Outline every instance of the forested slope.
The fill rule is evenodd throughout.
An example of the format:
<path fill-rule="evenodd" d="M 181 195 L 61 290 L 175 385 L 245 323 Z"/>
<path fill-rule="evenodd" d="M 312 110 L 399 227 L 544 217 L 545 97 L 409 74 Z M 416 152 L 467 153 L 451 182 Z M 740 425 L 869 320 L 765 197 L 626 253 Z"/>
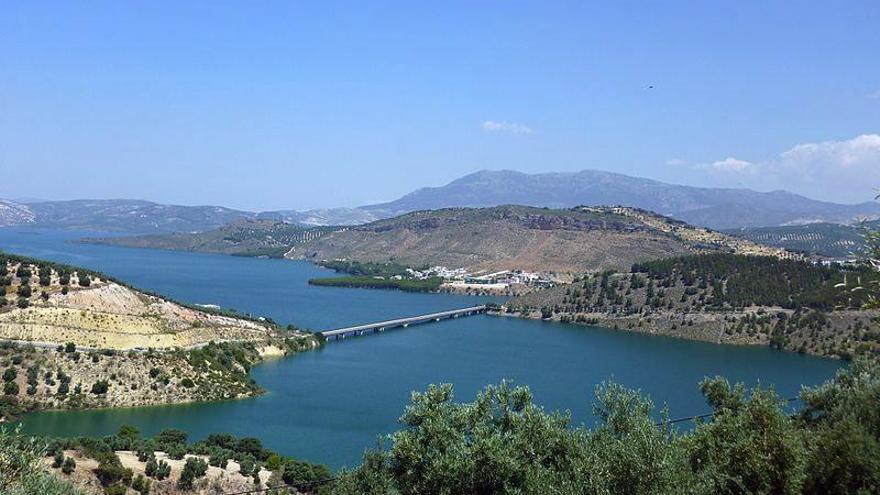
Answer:
<path fill-rule="evenodd" d="M 713 253 L 678 257 L 633 264 L 628 272 L 605 271 L 599 274 L 587 275 L 573 283 L 513 298 L 505 306 L 505 312 L 526 316 L 588 324 L 716 342 L 771 345 L 775 347 L 822 355 L 843 357 L 880 352 L 880 331 L 876 312 L 861 310 L 867 293 L 856 288 L 879 278 L 877 272 L 866 268 L 849 270 L 817 266 L 800 261 L 722 253 Z"/>

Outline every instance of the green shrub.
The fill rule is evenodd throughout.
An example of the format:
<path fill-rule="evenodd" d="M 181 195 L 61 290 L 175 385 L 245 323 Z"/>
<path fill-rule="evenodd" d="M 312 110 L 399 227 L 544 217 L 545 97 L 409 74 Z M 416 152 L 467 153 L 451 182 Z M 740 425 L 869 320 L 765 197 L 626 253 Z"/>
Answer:
<path fill-rule="evenodd" d="M 205 475 L 208 467 L 204 460 L 196 457 L 187 458 L 178 481 L 178 487 L 185 489 L 191 489 L 195 480 Z"/>
<path fill-rule="evenodd" d="M 105 495 L 126 495 L 127 491 L 127 487 L 123 485 L 112 485 L 104 488 Z"/>
<path fill-rule="evenodd" d="M 17 377 L 17 370 L 13 367 L 8 367 L 4 372 L 2 376 L 3 380 L 3 381 L 8 382 L 14 381 Z"/>
<path fill-rule="evenodd" d="M 64 462 L 64 456 L 63 451 L 59 450 L 55 452 L 52 465 L 50 465 L 54 468 L 60 468 Z"/>
<path fill-rule="evenodd" d="M 166 448 L 171 445 L 177 445 L 186 444 L 189 435 L 184 431 L 177 429 L 169 428 L 161 431 L 154 439 L 157 444 L 162 448 Z"/>
<path fill-rule="evenodd" d="M 91 389 L 91 393 L 97 395 L 102 395 L 107 393 L 109 386 L 108 382 L 104 380 L 99 380 L 92 385 Z"/>
<path fill-rule="evenodd" d="M 225 469 L 228 463 L 228 459 L 233 456 L 233 452 L 229 450 L 220 448 L 215 448 L 210 451 L 209 456 L 208 464 L 212 466 L 219 467 Z"/>
<path fill-rule="evenodd" d="M 61 469 L 63 473 L 69 475 L 73 473 L 76 467 L 76 463 L 74 459 L 68 456 L 64 461 L 62 465 Z"/>
<path fill-rule="evenodd" d="M 157 461 L 155 457 L 151 457 L 147 462 L 145 468 L 145 474 L 150 477 L 160 480 L 167 478 L 170 474 L 170 467 L 168 463 L 163 460 L 159 460 Z"/>
<path fill-rule="evenodd" d="M 133 481 L 131 485 L 132 489 L 137 492 L 141 495 L 148 495 L 150 491 L 152 484 L 150 480 L 144 478 L 144 476 L 139 474 Z"/>
<path fill-rule="evenodd" d="M 3 391 L 4 395 L 11 396 L 17 396 L 20 390 L 18 385 L 14 382 L 7 382 L 4 384 Z"/>
<path fill-rule="evenodd" d="M 85 495 L 70 484 L 45 471 L 43 460 L 47 447 L 46 441 L 24 436 L 16 432 L 12 432 L 0 426 L 0 493 L 7 495 Z"/>
<path fill-rule="evenodd" d="M 240 466 L 240 471 L 239 471 L 242 476 L 249 476 L 254 472 L 255 463 L 252 459 L 248 458 L 242 459 L 239 464 Z"/>

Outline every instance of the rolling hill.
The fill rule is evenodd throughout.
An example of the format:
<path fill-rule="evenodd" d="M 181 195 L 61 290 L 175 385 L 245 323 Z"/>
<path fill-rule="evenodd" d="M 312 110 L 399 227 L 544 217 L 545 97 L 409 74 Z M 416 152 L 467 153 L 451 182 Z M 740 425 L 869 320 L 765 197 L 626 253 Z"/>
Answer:
<path fill-rule="evenodd" d="M 473 270 L 517 270 L 574 273 L 610 268 L 627 268 L 634 262 L 702 251 L 716 251 L 787 256 L 785 252 L 690 225 L 643 210 L 623 207 L 585 207 L 570 209 L 546 209 L 524 206 L 501 206 L 489 208 L 456 208 L 417 212 L 325 234 L 319 238 L 293 246 L 286 257 L 314 260 L 347 259 L 364 262 L 394 262 L 412 266 L 443 265 L 452 268 L 464 267 Z"/>
<path fill-rule="evenodd" d="M 234 255 L 280 257 L 294 245 L 312 240 L 320 236 L 339 229 L 335 227 L 316 227 L 306 228 L 277 220 L 248 220 L 238 221 L 220 228 L 203 232 L 160 234 L 98 238 L 84 238 L 83 242 L 118 246 L 203 252 Z"/>
<path fill-rule="evenodd" d="M 821 222 L 812 224 L 793 226 L 741 228 L 724 231 L 728 234 L 750 240 L 754 242 L 798 252 L 835 258 L 849 257 L 859 253 L 864 247 L 864 240 L 860 226 L 845 225 Z M 875 229 L 880 228 L 880 221 L 865 222 L 865 227 Z"/>

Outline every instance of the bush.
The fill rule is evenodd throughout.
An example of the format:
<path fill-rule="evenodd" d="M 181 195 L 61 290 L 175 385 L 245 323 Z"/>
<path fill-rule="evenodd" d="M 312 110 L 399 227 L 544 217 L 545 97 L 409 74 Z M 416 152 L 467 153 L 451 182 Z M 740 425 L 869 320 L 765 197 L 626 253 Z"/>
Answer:
<path fill-rule="evenodd" d="M 91 393 L 97 395 L 102 395 L 107 393 L 109 386 L 108 382 L 104 380 L 99 380 L 92 385 L 91 389 Z"/>
<path fill-rule="evenodd" d="M 76 463 L 74 459 L 68 456 L 64 461 L 61 469 L 63 473 L 69 475 L 74 472 L 76 467 Z"/>
<path fill-rule="evenodd" d="M 178 482 L 178 487 L 185 489 L 191 489 L 195 480 L 205 475 L 208 467 L 204 460 L 196 457 L 187 458 Z"/>
<path fill-rule="evenodd" d="M 13 367 L 8 367 L 4 372 L 2 376 L 4 382 L 10 382 L 14 381 L 17 377 L 17 370 Z"/>
<path fill-rule="evenodd" d="M 193 381 L 193 380 L 188 377 L 181 379 L 181 385 L 186 388 L 193 388 L 195 385 Z"/>
<path fill-rule="evenodd" d="M 47 445 L 45 441 L 27 437 L 0 427 L 0 493 L 10 495 L 85 495 L 72 485 L 45 471 L 43 463 L 43 456 L 46 451 Z"/>
<path fill-rule="evenodd" d="M 156 460 L 154 456 L 147 461 L 145 468 L 145 474 L 150 477 L 154 478 L 161 481 L 169 476 L 171 471 L 168 463 L 163 460 Z"/>
<path fill-rule="evenodd" d="M 133 481 L 130 487 L 141 495 L 148 495 L 150 491 L 152 482 L 139 474 Z"/>
<path fill-rule="evenodd" d="M 740 385 L 733 387 L 725 380 L 716 377 L 702 381 L 700 387 L 714 411 L 714 420 L 698 426 L 689 441 L 689 463 L 697 478 L 697 482 L 707 490 L 718 494 L 755 493 L 800 494 L 806 475 L 806 453 L 793 421 L 782 410 L 782 402 L 772 390 L 756 389 L 747 399 L 744 387 Z"/>
<path fill-rule="evenodd" d="M 133 474 L 131 470 L 123 467 L 117 455 L 112 452 L 102 454 L 98 456 L 99 465 L 94 472 L 103 486 L 107 487 L 116 484 L 121 484 L 127 486 L 130 482 Z"/>
<path fill-rule="evenodd" d="M 127 495 L 127 487 L 123 485 L 112 485 L 104 488 L 105 495 Z"/>
<path fill-rule="evenodd" d="M 3 391 L 4 395 L 9 396 L 17 396 L 19 393 L 19 386 L 14 382 L 7 382 L 4 384 Z"/>
<path fill-rule="evenodd" d="M 51 466 L 56 469 L 61 467 L 64 462 L 64 456 L 63 451 L 59 450 L 55 452 L 52 465 Z"/>
<path fill-rule="evenodd" d="M 139 462 L 146 462 L 155 457 L 155 453 L 156 447 L 152 441 L 146 441 L 141 444 L 136 450 L 137 455 Z"/>
<path fill-rule="evenodd" d="M 32 293 L 32 288 L 28 285 L 21 285 L 18 290 L 17 293 L 20 298 L 27 298 L 31 297 Z"/>
<path fill-rule="evenodd" d="M 166 449 L 170 446 L 175 445 L 185 445 L 189 435 L 184 431 L 177 429 L 169 428 L 161 431 L 154 439 L 155 441 L 161 448 Z"/>
<path fill-rule="evenodd" d="M 252 459 L 248 458 L 244 458 L 239 462 L 240 467 L 240 471 L 239 471 L 242 476 L 249 476 L 254 472 L 255 463 Z"/>
<path fill-rule="evenodd" d="M 166 451 L 170 459 L 176 460 L 180 460 L 184 458 L 187 453 L 186 446 L 181 444 L 175 444 L 167 448 Z"/>
<path fill-rule="evenodd" d="M 210 451 L 208 463 L 209 465 L 225 469 L 228 463 L 228 459 L 232 457 L 233 452 L 229 450 L 220 448 L 215 448 Z"/>

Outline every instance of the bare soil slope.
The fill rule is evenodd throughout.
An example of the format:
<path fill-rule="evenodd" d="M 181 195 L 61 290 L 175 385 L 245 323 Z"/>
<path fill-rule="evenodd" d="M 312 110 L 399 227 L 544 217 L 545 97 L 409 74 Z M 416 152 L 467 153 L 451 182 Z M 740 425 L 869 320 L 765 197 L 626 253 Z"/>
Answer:
<path fill-rule="evenodd" d="M 518 269 L 543 272 L 574 273 L 610 268 L 623 269 L 636 262 L 708 250 L 787 256 L 785 252 L 696 227 L 648 212 L 631 208 L 581 208 L 558 210 L 519 206 L 503 206 L 490 208 L 458 208 L 416 212 L 324 235 L 320 238 L 292 247 L 286 257 L 319 260 L 344 258 L 358 261 L 395 262 L 411 266 L 434 265 L 491 270 Z"/>

